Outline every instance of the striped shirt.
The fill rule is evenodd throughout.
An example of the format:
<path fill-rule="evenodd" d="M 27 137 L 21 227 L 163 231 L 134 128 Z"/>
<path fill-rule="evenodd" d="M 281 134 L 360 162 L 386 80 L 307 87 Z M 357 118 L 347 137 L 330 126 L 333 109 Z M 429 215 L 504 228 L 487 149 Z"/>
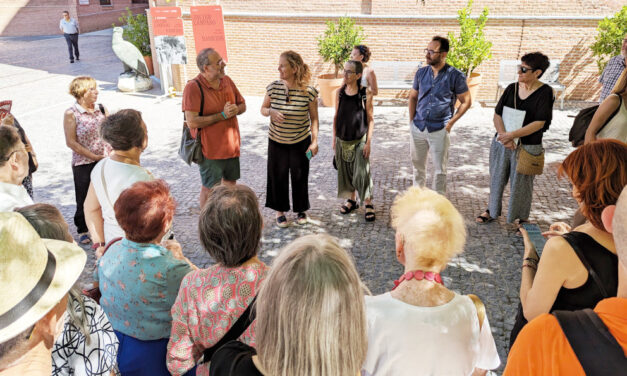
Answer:
<path fill-rule="evenodd" d="M 283 114 L 284 120 L 282 124 L 275 124 L 272 120 L 269 129 L 269 138 L 274 141 L 285 144 L 295 144 L 309 137 L 311 133 L 311 123 L 309 111 L 309 104 L 317 98 L 318 92 L 315 88 L 308 86 L 306 92 L 300 89 L 289 89 L 289 96 L 286 96 L 287 86 L 281 81 L 273 81 L 267 88 L 267 94 L 271 99 L 271 109 L 277 110 Z"/>

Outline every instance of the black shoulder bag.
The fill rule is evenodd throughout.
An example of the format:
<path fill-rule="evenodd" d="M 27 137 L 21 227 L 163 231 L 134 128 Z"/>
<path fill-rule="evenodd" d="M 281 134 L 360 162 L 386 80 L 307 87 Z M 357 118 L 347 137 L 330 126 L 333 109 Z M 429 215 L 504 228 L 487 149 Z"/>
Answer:
<path fill-rule="evenodd" d="M 187 123 L 184 123 L 182 132 L 181 141 L 178 153 L 182 160 L 190 166 L 192 162 L 197 164 L 203 160 L 201 137 L 200 138 L 201 129 L 197 130 L 196 138 L 192 137 Z M 198 80 L 194 80 L 200 89 L 201 97 L 199 116 L 203 116 L 204 108 L 204 92 Z"/>

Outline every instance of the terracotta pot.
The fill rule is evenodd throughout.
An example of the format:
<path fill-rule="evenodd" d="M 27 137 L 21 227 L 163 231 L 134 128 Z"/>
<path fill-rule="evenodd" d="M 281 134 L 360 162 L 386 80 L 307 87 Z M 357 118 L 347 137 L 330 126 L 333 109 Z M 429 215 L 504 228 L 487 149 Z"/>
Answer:
<path fill-rule="evenodd" d="M 470 74 L 471 75 L 467 78 L 467 82 L 472 102 L 476 101 L 478 98 L 478 92 L 482 79 L 481 74 L 474 72 Z"/>
<path fill-rule="evenodd" d="M 336 92 L 342 84 L 344 78 L 337 77 L 333 74 L 326 74 L 318 77 L 318 85 L 320 89 L 320 96 L 322 101 L 322 105 L 329 107 L 334 107 L 336 99 Z"/>
<path fill-rule="evenodd" d="M 152 57 L 150 56 L 144 56 L 144 59 L 147 66 L 148 67 L 149 75 L 154 75 L 154 70 L 153 66 Z"/>

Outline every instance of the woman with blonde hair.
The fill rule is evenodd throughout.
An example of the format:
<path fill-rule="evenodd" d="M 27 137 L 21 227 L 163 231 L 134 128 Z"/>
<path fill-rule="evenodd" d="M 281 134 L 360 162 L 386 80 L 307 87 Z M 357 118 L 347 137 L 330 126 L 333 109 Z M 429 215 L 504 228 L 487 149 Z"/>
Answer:
<path fill-rule="evenodd" d="M 627 143 L 627 69 L 625 69 L 619 78 L 610 95 L 600 104 L 591 121 L 585 135 L 585 139 L 584 143 L 587 144 L 597 139 L 616 139 Z"/>
<path fill-rule="evenodd" d="M 293 211 L 297 213 L 297 224 L 307 224 L 306 212 L 310 207 L 308 192 L 309 160 L 318 153 L 318 111 L 317 90 L 309 85 L 311 72 L 298 53 L 287 50 L 280 55 L 278 71 L 281 78 L 269 84 L 261 109 L 261 115 L 270 117 L 268 153 L 267 162 L 267 185 L 266 206 L 276 211 L 276 224 L 282 228 L 289 226 L 284 213 L 290 209 L 289 190 L 289 180 L 291 176 Z"/>
<path fill-rule="evenodd" d="M 366 306 L 368 321 L 368 353 L 363 369 L 363 375 L 460 375 L 485 374 L 485 370 L 498 368 L 500 362 L 484 306 L 476 296 L 459 295 L 445 287 L 440 274 L 452 258 L 463 252 L 466 236 L 466 231 L 463 219 L 459 213 L 445 197 L 429 189 L 413 187 L 396 198 L 391 209 L 392 224 L 396 231 L 396 256 L 406 271 L 395 283 L 395 288 L 390 292 L 378 296 L 366 297 Z"/>
<path fill-rule="evenodd" d="M 238 341 L 229 342 L 214 354 L 209 375 L 259 375 L 286 376 L 290 375 L 327 376 L 343 375 L 358 376 L 367 352 L 366 322 L 364 308 L 364 291 L 351 257 L 339 245 L 335 239 L 327 235 L 320 234 L 301 237 L 287 246 L 274 261 L 272 268 L 259 293 L 256 305 L 256 336 L 257 350 Z"/>
<path fill-rule="evenodd" d="M 72 169 L 74 181 L 76 202 L 76 211 L 74 217 L 74 221 L 79 237 L 79 243 L 88 245 L 91 241 L 89 236 L 84 211 L 84 206 L 91 180 L 90 175 L 97 162 L 107 156 L 111 151 L 110 145 L 101 139 L 99 133 L 100 125 L 108 114 L 102 103 L 97 105 L 98 91 L 96 80 L 88 76 L 80 76 L 72 80 L 69 87 L 69 93 L 76 99 L 76 103 L 65 111 L 63 121 L 66 144 L 72 151 Z"/>

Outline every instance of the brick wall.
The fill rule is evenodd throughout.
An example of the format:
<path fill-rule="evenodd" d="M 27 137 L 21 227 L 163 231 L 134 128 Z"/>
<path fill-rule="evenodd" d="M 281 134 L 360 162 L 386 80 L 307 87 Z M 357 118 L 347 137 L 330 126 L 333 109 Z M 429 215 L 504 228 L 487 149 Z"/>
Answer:
<path fill-rule="evenodd" d="M 61 13 L 66 10 L 70 12 L 71 17 L 76 18 L 79 22 L 81 32 L 86 32 L 108 28 L 115 22 L 127 6 L 135 13 L 142 12 L 147 8 L 149 4 L 132 4 L 130 0 L 111 0 L 111 6 L 101 6 L 99 0 L 90 0 L 88 5 L 79 5 L 77 0 L 0 0 L 0 36 L 19 36 L 50 35 L 59 34 L 59 21 L 62 17 Z"/>
<path fill-rule="evenodd" d="M 332 71 L 331 66 L 323 62 L 317 52 L 317 37 L 325 30 L 324 19 L 315 15 L 326 14 L 331 18 L 346 14 L 366 16 L 356 18 L 356 22 L 363 27 L 367 37 L 365 42 L 373 51 L 372 60 L 424 61 L 423 50 L 432 36 L 458 30 L 456 11 L 465 5 L 466 0 L 452 0 L 445 3 L 427 0 L 424 6 L 420 0 L 388 0 L 384 1 L 356 0 L 297 2 L 286 0 L 221 0 L 225 16 L 225 29 L 229 59 L 227 71 L 243 93 L 250 95 L 264 95 L 266 84 L 278 78 L 277 67 L 279 54 L 285 50 L 292 49 L 300 53 L 313 70 L 314 75 Z M 587 17 L 605 17 L 617 12 L 622 3 L 610 0 L 571 0 L 502 2 L 494 0 L 477 0 L 474 7 L 476 15 L 484 5 L 489 7 L 492 18 L 485 29 L 488 39 L 493 42 L 493 58 L 483 63 L 476 71 L 484 76 L 478 99 L 484 100 L 495 99 L 499 60 L 520 58 L 525 52 L 541 51 L 553 59 L 561 60 L 560 81 L 567 86 L 566 100 L 596 100 L 599 90 L 597 68 L 588 48 L 596 34 L 597 20 L 584 19 Z M 183 83 L 198 73 L 195 63 L 195 49 L 189 16 L 183 15 L 189 59 L 185 75 L 180 67 L 174 67 L 176 87 L 180 90 Z M 381 97 L 405 97 L 407 92 L 387 90 L 381 92 Z M 178 4 L 186 13 L 193 2 L 189 0 L 179 0 Z M 555 19 L 536 20 L 524 18 L 528 16 L 551 16 Z M 196 1 L 195 5 L 215 5 L 215 1 Z M 303 16 L 277 17 L 286 13 L 297 13 Z M 257 13 L 265 16 L 249 16 L 243 12 Z M 512 19 L 502 19 L 509 15 Z M 568 16 L 572 19 L 559 19 Z"/>

